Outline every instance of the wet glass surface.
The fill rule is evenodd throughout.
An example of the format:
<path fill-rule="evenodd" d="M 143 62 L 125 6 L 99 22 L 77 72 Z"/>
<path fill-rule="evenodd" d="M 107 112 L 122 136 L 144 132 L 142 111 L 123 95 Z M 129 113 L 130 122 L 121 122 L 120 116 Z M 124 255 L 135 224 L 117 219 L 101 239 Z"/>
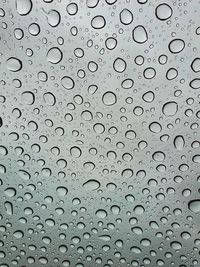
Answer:
<path fill-rule="evenodd" d="M 0 0 L 0 199 L 0 267 L 20 266 L 75 267 L 149 266 L 200 267 L 200 255 L 200 101 L 200 2 L 193 0 L 152 1 L 148 0 L 81 0 L 77 1 L 51 0 Z"/>

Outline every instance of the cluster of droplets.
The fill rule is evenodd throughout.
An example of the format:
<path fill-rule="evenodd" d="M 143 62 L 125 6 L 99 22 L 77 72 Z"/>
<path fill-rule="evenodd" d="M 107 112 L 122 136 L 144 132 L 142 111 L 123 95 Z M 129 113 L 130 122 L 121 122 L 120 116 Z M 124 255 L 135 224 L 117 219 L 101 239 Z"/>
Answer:
<path fill-rule="evenodd" d="M 0 13 L 1 28 L 0 37 L 0 80 L 0 193 L 1 197 L 0 226 L 0 267 L 21 266 L 65 266 L 80 267 L 101 266 L 105 267 L 118 266 L 168 266 L 191 267 L 200 265 L 200 233 L 199 229 L 200 211 L 199 167 L 200 161 L 199 107 L 200 71 L 199 43 L 200 31 L 198 12 L 200 5 L 198 1 L 102 0 L 71 1 L 41 0 L 7 0 L 2 2 Z"/>

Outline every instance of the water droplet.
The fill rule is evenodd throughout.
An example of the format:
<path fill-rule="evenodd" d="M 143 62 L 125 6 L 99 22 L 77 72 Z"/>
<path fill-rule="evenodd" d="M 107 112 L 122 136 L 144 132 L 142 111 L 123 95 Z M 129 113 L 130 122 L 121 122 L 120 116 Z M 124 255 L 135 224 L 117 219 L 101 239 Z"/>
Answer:
<path fill-rule="evenodd" d="M 126 65 L 125 59 L 124 61 L 122 58 L 119 58 L 115 59 L 115 60 L 113 64 L 113 67 L 116 72 L 121 73 L 125 71 L 126 67 L 127 63 Z"/>
<path fill-rule="evenodd" d="M 91 26 L 95 29 L 103 29 L 101 28 L 105 27 L 106 23 L 106 21 L 104 17 L 100 15 L 98 15 L 94 17 L 91 22 Z"/>
<path fill-rule="evenodd" d="M 100 209 L 96 211 L 96 216 L 101 219 L 105 218 L 106 216 L 107 218 L 107 212 L 105 210 L 101 209 Z"/>
<path fill-rule="evenodd" d="M 200 211 L 200 199 L 194 199 L 196 200 L 192 200 L 188 203 L 188 207 L 192 212 L 196 213 L 199 213 Z"/>
<path fill-rule="evenodd" d="M 116 104 L 117 100 L 117 99 L 116 95 L 112 92 L 110 91 L 108 91 L 103 95 L 102 100 L 103 104 L 107 106 L 111 106 L 115 104 Z"/>
<path fill-rule="evenodd" d="M 177 113 L 178 109 L 178 104 L 176 102 L 172 101 L 170 102 L 168 102 L 163 105 L 162 111 L 165 116 L 173 116 Z"/>
<path fill-rule="evenodd" d="M 120 15 L 120 20 L 122 24 L 126 25 L 130 25 L 128 24 L 132 23 L 133 19 L 133 15 L 131 11 L 130 10 L 125 8 L 126 9 L 124 9 L 121 11 L 119 17 Z"/>
<path fill-rule="evenodd" d="M 24 16 L 31 12 L 32 8 L 33 5 L 31 0 L 16 0 L 16 9 L 18 13 L 22 16 Z"/>
<path fill-rule="evenodd" d="M 172 40 L 169 44 L 169 48 L 170 52 L 176 54 L 181 52 L 185 47 L 185 42 L 181 39 L 176 39 Z"/>
<path fill-rule="evenodd" d="M 83 184 L 83 188 L 85 188 L 87 190 L 95 190 L 99 188 L 100 186 L 100 185 L 99 181 L 92 179 L 91 179 L 87 181 Z"/>
<path fill-rule="evenodd" d="M 184 136 L 179 135 L 175 137 L 174 140 L 174 145 L 176 149 L 180 151 L 181 150 L 183 149 L 185 145 L 185 141 L 183 137 Z"/>
<path fill-rule="evenodd" d="M 8 60 L 7 58 L 7 64 L 6 62 L 7 66 L 7 69 L 12 72 L 16 72 L 21 70 L 22 68 L 22 61 L 16 58 L 12 57 L 11 56 Z"/>
<path fill-rule="evenodd" d="M 198 78 L 194 79 L 190 82 L 190 87 L 193 89 L 199 89 L 200 87 L 200 79 Z"/>
<path fill-rule="evenodd" d="M 148 37 L 146 29 L 143 27 L 145 26 L 139 25 L 134 28 L 132 33 L 133 39 L 136 43 L 142 44 L 146 42 L 148 39 Z"/>
<path fill-rule="evenodd" d="M 59 63 L 62 59 L 63 55 L 61 51 L 58 47 L 54 47 L 50 49 L 49 50 L 47 54 L 47 59 L 50 63 L 55 64 Z"/>
<path fill-rule="evenodd" d="M 6 195 L 6 196 L 10 197 L 14 197 L 16 194 L 16 189 L 12 187 L 9 187 L 5 189 L 4 192 Z"/>
<path fill-rule="evenodd" d="M 200 58 L 196 58 L 192 61 L 191 66 L 192 70 L 195 72 L 199 72 L 200 70 Z"/>
<path fill-rule="evenodd" d="M 164 3 L 162 4 L 161 4 L 157 6 L 155 11 L 156 17 L 160 20 L 165 20 L 169 19 L 172 15 L 172 9 L 168 4 Z"/>

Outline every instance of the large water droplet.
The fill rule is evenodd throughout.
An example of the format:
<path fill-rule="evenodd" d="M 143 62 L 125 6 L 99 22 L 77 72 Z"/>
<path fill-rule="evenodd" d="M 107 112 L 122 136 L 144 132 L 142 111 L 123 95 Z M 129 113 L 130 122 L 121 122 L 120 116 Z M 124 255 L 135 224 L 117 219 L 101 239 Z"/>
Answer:
<path fill-rule="evenodd" d="M 47 54 L 47 59 L 50 63 L 55 64 L 59 63 L 62 59 L 63 55 L 61 51 L 58 47 L 54 47 L 50 49 L 49 50 Z"/>
<path fill-rule="evenodd" d="M 100 186 L 100 185 L 99 181 L 92 179 L 89 180 L 83 184 L 83 188 L 85 188 L 87 190 L 95 190 L 99 188 Z"/>
<path fill-rule="evenodd" d="M 163 115 L 169 116 L 173 116 L 177 113 L 178 109 L 178 104 L 176 102 L 172 101 L 170 102 L 168 102 L 163 105 L 162 112 L 165 114 Z"/>
<path fill-rule="evenodd" d="M 16 0 L 16 8 L 18 13 L 22 16 L 24 16 L 28 14 L 32 9 L 32 5 L 33 5 L 31 0 Z"/>
<path fill-rule="evenodd" d="M 8 70 L 14 72 L 16 72 L 22 69 L 22 61 L 16 58 L 12 57 L 8 59 L 6 63 L 7 67 Z"/>
<path fill-rule="evenodd" d="M 140 44 L 141 44 L 145 43 L 148 39 L 148 37 L 146 29 L 143 27 L 145 26 L 139 25 L 137 26 L 133 29 L 133 30 L 132 34 L 133 38 L 134 41 Z"/>
<path fill-rule="evenodd" d="M 107 106 L 111 106 L 113 105 L 117 102 L 117 98 L 115 94 L 113 92 L 109 91 L 108 91 L 103 95 L 102 100 L 102 102 Z"/>
<path fill-rule="evenodd" d="M 191 200 L 188 204 L 189 209 L 193 212 L 195 213 L 199 213 L 200 211 L 200 199 L 194 199 L 196 200 Z"/>

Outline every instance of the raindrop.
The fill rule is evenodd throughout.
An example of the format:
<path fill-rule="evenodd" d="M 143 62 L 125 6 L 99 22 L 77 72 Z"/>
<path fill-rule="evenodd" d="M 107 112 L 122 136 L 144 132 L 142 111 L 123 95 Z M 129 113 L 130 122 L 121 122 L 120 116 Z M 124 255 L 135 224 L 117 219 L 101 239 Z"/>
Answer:
<path fill-rule="evenodd" d="M 71 3 L 67 5 L 66 9 L 68 14 L 72 16 L 76 14 L 78 11 L 78 5 L 75 3 Z"/>
<path fill-rule="evenodd" d="M 33 5 L 31 0 L 16 0 L 16 9 L 18 13 L 22 16 L 24 16 L 31 12 L 32 8 L 32 4 Z"/>
<path fill-rule="evenodd" d="M 68 192 L 68 189 L 66 187 L 60 186 L 56 188 L 56 191 L 59 196 L 62 197 L 66 196 Z"/>
<path fill-rule="evenodd" d="M 74 81 L 71 77 L 67 76 L 65 76 L 61 79 L 61 83 L 64 88 L 68 90 L 69 90 L 73 89 L 75 85 Z"/>
<path fill-rule="evenodd" d="M 196 58 L 192 61 L 191 66 L 192 70 L 197 73 L 198 72 L 200 71 L 200 58 Z"/>
<path fill-rule="evenodd" d="M 194 199 L 196 200 L 192 200 L 188 203 L 188 207 L 192 212 L 196 213 L 199 213 L 200 211 L 200 199 Z"/>
<path fill-rule="evenodd" d="M 107 49 L 112 50 L 117 46 L 117 40 L 115 38 L 111 37 L 110 37 L 106 39 L 105 44 Z"/>
<path fill-rule="evenodd" d="M 63 55 L 61 51 L 58 47 L 54 47 L 50 49 L 49 50 L 47 54 L 47 59 L 50 63 L 55 64 L 59 63 L 62 59 Z"/>
<path fill-rule="evenodd" d="M 94 17 L 91 22 L 91 26 L 95 29 L 103 29 L 101 28 L 105 27 L 106 23 L 106 21 L 104 17 L 100 15 L 98 15 Z"/>
<path fill-rule="evenodd" d="M 168 4 L 164 3 L 162 4 L 161 4 L 157 6 L 155 11 L 156 17 L 160 20 L 165 20 L 169 19 L 172 15 L 172 9 Z"/>
<path fill-rule="evenodd" d="M 198 78 L 194 79 L 190 82 L 190 87 L 193 89 L 199 89 L 200 87 L 200 79 Z"/>
<path fill-rule="evenodd" d="M 107 212 L 105 210 L 101 209 L 100 209 L 96 211 L 96 216 L 101 219 L 105 218 L 106 216 L 107 218 Z"/>
<path fill-rule="evenodd" d="M 12 187 L 9 187 L 5 189 L 4 192 L 6 195 L 6 196 L 10 197 L 14 197 L 16 194 L 16 189 Z"/>
<path fill-rule="evenodd" d="M 116 58 L 113 64 L 113 67 L 116 72 L 121 73 L 125 71 L 126 67 L 127 63 L 126 65 L 125 59 L 124 61 L 123 59 L 118 57 L 117 60 Z"/>
<path fill-rule="evenodd" d="M 10 57 L 7 61 L 7 69 L 12 72 L 16 72 L 21 70 L 22 68 L 22 61 L 16 58 L 12 57 Z"/>
<path fill-rule="evenodd" d="M 185 141 L 183 137 L 184 136 L 179 135 L 175 137 L 174 140 L 174 145 L 176 149 L 180 151 L 181 150 L 183 149 L 185 145 Z"/>
<path fill-rule="evenodd" d="M 92 179 L 91 179 L 87 181 L 83 184 L 83 188 L 85 188 L 86 190 L 90 190 L 89 191 L 98 189 L 100 186 L 100 185 L 99 181 Z"/>
<path fill-rule="evenodd" d="M 45 9 L 41 9 L 42 12 L 46 17 L 48 24 L 52 27 L 54 27 L 58 26 L 61 20 L 61 18 L 60 14 L 57 10 L 53 10 L 53 9 L 48 12 L 48 13 L 43 10 Z"/>
<path fill-rule="evenodd" d="M 126 25 L 130 25 L 128 24 L 132 23 L 133 19 L 133 15 L 131 11 L 130 10 L 125 8 L 125 9 L 122 10 L 119 15 L 120 16 L 120 20 L 122 24 Z"/>
<path fill-rule="evenodd" d="M 181 39 L 176 39 L 172 40 L 169 44 L 169 48 L 170 52 L 176 54 L 181 52 L 185 47 L 185 42 Z"/>
<path fill-rule="evenodd" d="M 81 156 L 82 152 L 80 148 L 75 146 L 73 147 L 71 147 L 70 152 L 71 156 L 74 158 L 79 158 Z"/>
<path fill-rule="evenodd" d="M 111 106 L 115 104 L 116 104 L 117 100 L 117 99 L 116 95 L 112 92 L 110 91 L 108 91 L 103 95 L 102 100 L 103 104 L 107 106 Z"/>
<path fill-rule="evenodd" d="M 163 105 L 162 111 L 165 116 L 173 116 L 177 113 L 178 109 L 178 104 L 176 102 L 172 101 L 170 102 L 168 102 Z"/>
<path fill-rule="evenodd" d="M 134 41 L 140 44 L 141 44 L 145 43 L 148 39 L 148 37 L 146 29 L 143 27 L 145 26 L 139 25 L 137 26 L 133 29 L 133 30 L 132 34 L 133 38 Z"/>
<path fill-rule="evenodd" d="M 44 94 L 43 97 L 46 104 L 50 106 L 54 106 L 56 102 L 56 98 L 55 97 L 52 93 L 48 92 Z"/>

